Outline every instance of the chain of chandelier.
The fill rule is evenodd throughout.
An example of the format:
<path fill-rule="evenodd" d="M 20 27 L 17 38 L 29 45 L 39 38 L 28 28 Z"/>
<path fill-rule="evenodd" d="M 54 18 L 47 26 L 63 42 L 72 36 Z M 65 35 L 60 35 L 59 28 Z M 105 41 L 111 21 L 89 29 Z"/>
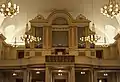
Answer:
<path fill-rule="evenodd" d="M 14 5 L 11 0 L 6 0 L 6 2 L 0 6 L 0 11 L 1 15 L 5 17 L 6 18 L 7 17 L 11 17 L 11 18 L 19 13 L 19 5 L 18 7 L 15 3 Z"/>
<path fill-rule="evenodd" d="M 120 8 L 119 7 L 120 5 L 115 1 L 117 0 L 109 0 L 108 4 L 105 4 L 101 9 L 101 13 L 106 16 L 112 18 L 113 18 L 120 13 Z"/>

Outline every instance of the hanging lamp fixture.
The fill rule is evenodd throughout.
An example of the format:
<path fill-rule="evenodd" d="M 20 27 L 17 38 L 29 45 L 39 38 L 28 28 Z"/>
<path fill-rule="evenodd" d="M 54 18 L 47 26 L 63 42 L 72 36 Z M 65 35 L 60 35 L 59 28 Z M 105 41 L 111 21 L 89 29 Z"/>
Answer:
<path fill-rule="evenodd" d="M 101 13 L 106 16 L 112 18 L 113 18 L 120 13 L 120 7 L 119 9 L 120 6 L 117 2 L 116 0 L 109 0 L 108 4 L 105 4 L 101 9 Z"/>
<path fill-rule="evenodd" d="M 107 42 L 105 35 L 105 32 L 104 35 L 104 39 L 103 37 L 104 42 L 102 46 L 101 44 L 101 47 L 109 47 L 109 44 L 108 46 Z M 105 26 L 104 28 L 104 33 L 105 31 Z"/>
<path fill-rule="evenodd" d="M 6 0 L 6 2 L 0 6 L 0 12 L 3 17 L 4 15 L 4 18 L 9 17 L 11 17 L 12 19 L 13 16 L 18 14 L 19 12 L 19 5 L 18 7 L 15 3 L 14 5 L 11 0 Z"/>
<path fill-rule="evenodd" d="M 11 45 L 16 48 L 17 47 L 18 47 L 16 39 L 16 38 L 15 36 L 15 40 L 13 44 Z"/>
<path fill-rule="evenodd" d="M 92 33 L 91 32 L 88 36 L 82 37 L 81 36 L 80 41 L 83 41 L 93 43 L 95 44 L 101 37 L 100 36 L 96 34 L 95 30 L 94 17 L 94 12 L 93 7 L 94 9 L 93 4 L 93 0 L 92 1 L 92 13 L 93 21 L 91 29 Z"/>

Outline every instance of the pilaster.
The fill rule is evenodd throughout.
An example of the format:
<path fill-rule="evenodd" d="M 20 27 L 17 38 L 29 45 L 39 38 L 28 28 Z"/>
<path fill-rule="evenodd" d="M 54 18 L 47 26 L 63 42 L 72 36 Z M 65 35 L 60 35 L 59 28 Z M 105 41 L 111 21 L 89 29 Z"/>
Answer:
<path fill-rule="evenodd" d="M 90 75 L 91 81 L 89 82 L 94 82 L 94 69 L 91 69 L 90 71 Z"/>
<path fill-rule="evenodd" d="M 47 37 L 47 33 L 46 35 L 47 29 L 46 27 L 43 27 L 43 48 L 46 49 L 47 45 L 46 46 L 47 42 L 46 39 Z"/>
<path fill-rule="evenodd" d="M 50 27 L 47 27 L 48 31 L 48 49 L 51 49 L 52 45 L 52 27 L 48 26 Z"/>
<path fill-rule="evenodd" d="M 94 70 L 93 73 L 93 82 L 97 82 L 97 71 Z"/>
<path fill-rule="evenodd" d="M 70 77 L 71 81 L 69 82 L 75 82 L 75 69 L 73 65 L 71 69 L 71 75 L 70 73 L 71 79 Z"/>
<path fill-rule="evenodd" d="M 23 81 L 24 82 L 31 82 L 31 79 L 32 77 L 29 70 L 24 70 Z"/>
<path fill-rule="evenodd" d="M 76 31 L 77 27 L 76 26 L 72 26 L 71 28 L 72 30 L 72 34 L 71 32 L 72 36 L 71 38 L 72 38 L 71 42 L 72 40 L 72 46 L 73 48 L 77 48 L 77 29 Z"/>
<path fill-rule="evenodd" d="M 73 38 L 72 33 L 72 27 L 70 27 L 69 32 L 69 48 L 72 48 L 72 36 Z"/>
<path fill-rule="evenodd" d="M 48 67 L 46 65 L 45 76 L 45 82 L 50 82 L 50 76 Z"/>

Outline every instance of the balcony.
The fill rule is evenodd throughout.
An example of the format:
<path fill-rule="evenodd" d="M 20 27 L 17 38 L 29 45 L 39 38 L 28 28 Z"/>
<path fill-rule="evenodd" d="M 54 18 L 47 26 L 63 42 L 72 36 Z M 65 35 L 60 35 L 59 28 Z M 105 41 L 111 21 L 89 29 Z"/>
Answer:
<path fill-rule="evenodd" d="M 75 63 L 78 64 L 89 65 L 102 66 L 120 66 L 120 62 L 119 64 L 120 60 L 118 59 L 102 59 L 92 58 L 85 56 L 76 56 L 75 59 Z"/>
<path fill-rule="evenodd" d="M 112 66 L 110 67 L 115 66 L 117 67 L 120 66 L 120 60 L 106 59 L 102 59 L 92 58 L 85 56 L 71 56 L 73 55 L 69 56 L 71 55 L 67 56 L 55 56 L 50 55 L 46 56 L 38 56 L 40 57 L 36 56 L 28 58 L 19 59 L 15 59 L 11 60 L 13 59 L 9 60 L 0 60 L 0 67 L 13 66 L 21 66 L 34 65 L 45 64 L 45 62 L 48 63 L 48 62 L 53 63 L 58 63 L 56 62 L 64 64 L 65 62 L 66 64 L 69 63 L 67 64 L 72 63 L 83 65 L 87 65 L 102 66 Z"/>
<path fill-rule="evenodd" d="M 65 56 L 66 55 L 62 56 L 57 55 L 59 56 L 53 56 L 49 55 L 51 56 L 46 56 L 45 59 L 46 62 L 75 62 L 75 57 L 73 56 L 68 55 L 70 56 L 67 55 Z"/>
<path fill-rule="evenodd" d="M 16 59 L 2 60 L 0 60 L 0 67 L 11 66 L 22 66 L 33 65 L 44 64 L 45 62 L 45 58 L 46 57 L 42 56 L 37 57 L 39 56 L 34 57 L 36 56 L 30 58 Z"/>

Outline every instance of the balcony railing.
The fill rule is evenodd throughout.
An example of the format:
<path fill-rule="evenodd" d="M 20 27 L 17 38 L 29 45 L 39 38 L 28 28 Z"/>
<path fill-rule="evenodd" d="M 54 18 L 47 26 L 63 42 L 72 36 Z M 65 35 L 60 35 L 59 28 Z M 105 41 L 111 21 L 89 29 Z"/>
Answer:
<path fill-rule="evenodd" d="M 75 57 L 73 56 L 68 55 L 70 56 L 49 56 L 51 55 L 45 57 L 45 59 L 46 62 L 75 62 Z"/>

